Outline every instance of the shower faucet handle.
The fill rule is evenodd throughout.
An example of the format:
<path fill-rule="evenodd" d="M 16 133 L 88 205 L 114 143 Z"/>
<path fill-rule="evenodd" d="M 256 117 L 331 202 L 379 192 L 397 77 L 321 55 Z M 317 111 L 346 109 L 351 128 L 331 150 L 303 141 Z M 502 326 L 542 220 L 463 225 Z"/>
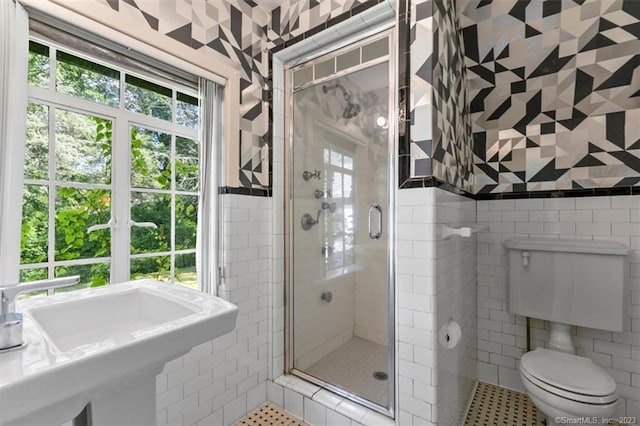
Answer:
<path fill-rule="evenodd" d="M 318 223 L 318 221 L 320 210 L 316 218 L 314 219 L 310 214 L 306 213 L 302 216 L 300 223 L 303 230 L 307 231 L 309 230 Z"/>
<path fill-rule="evenodd" d="M 327 189 L 326 192 L 321 191 L 323 190 L 317 189 L 315 190 L 314 190 L 313 194 L 316 199 L 320 199 L 326 196 L 326 198 L 332 198 L 332 191 L 331 189 Z"/>
<path fill-rule="evenodd" d="M 321 209 L 322 210 L 328 210 L 332 213 L 334 213 L 335 212 L 337 208 L 337 204 L 334 202 L 331 203 L 327 202 L 322 202 Z"/>
<path fill-rule="evenodd" d="M 305 181 L 309 181 L 312 178 L 321 179 L 321 170 L 316 169 L 312 172 L 305 170 L 303 173 L 303 178 Z"/>

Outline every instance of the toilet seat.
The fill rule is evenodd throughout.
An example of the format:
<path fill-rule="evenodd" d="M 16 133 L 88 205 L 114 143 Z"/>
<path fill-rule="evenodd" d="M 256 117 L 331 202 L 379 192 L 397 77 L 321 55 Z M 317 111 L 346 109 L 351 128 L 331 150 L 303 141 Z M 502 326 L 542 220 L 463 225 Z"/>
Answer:
<path fill-rule="evenodd" d="M 567 399 L 586 404 L 609 404 L 617 400 L 616 383 L 604 370 L 594 364 L 590 359 L 560 352 L 540 348 L 523 355 L 520 365 L 520 370 L 523 376 L 533 384 L 545 391 Z"/>

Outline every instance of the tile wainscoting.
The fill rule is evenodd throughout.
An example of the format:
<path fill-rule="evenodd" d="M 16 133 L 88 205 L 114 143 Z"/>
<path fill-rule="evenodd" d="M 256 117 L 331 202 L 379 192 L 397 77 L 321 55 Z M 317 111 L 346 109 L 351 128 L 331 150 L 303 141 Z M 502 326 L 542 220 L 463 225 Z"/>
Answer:
<path fill-rule="evenodd" d="M 507 310 L 506 256 L 503 241 L 514 236 L 617 241 L 634 250 L 630 258 L 630 271 L 625 310 L 624 331 L 619 333 L 578 327 L 573 329 L 573 338 L 579 355 L 587 357 L 607 371 L 615 379 L 620 399 L 617 414 L 640 417 L 640 195 L 623 196 L 498 200 L 477 200 L 477 223 L 490 225 L 491 231 L 478 234 L 478 371 L 480 380 L 520 391 L 524 390 L 519 375 L 519 361 L 526 348 L 525 318 L 510 314 Z M 532 347 L 544 346 L 549 334 L 548 324 L 539 320 L 531 319 Z"/>
<path fill-rule="evenodd" d="M 398 191 L 398 232 L 397 299 L 399 387 L 399 407 L 398 424 L 463 424 L 466 407 L 472 396 L 476 378 L 475 360 L 476 344 L 475 304 L 476 294 L 476 237 L 442 239 L 442 226 L 458 226 L 475 222 L 476 202 L 472 199 L 451 193 L 439 188 L 411 188 Z M 462 329 L 462 339 L 453 349 L 447 349 L 438 342 L 438 332 L 451 318 L 459 323 Z"/>
<path fill-rule="evenodd" d="M 157 425 L 230 425 L 266 401 L 268 326 L 268 287 L 270 266 L 269 261 L 271 237 L 271 198 L 231 194 L 221 195 L 222 214 L 221 253 L 226 272 L 224 283 L 219 289 L 219 296 L 239 306 L 239 312 L 236 329 L 232 332 L 196 347 L 187 354 L 166 364 L 163 372 L 157 376 Z"/>

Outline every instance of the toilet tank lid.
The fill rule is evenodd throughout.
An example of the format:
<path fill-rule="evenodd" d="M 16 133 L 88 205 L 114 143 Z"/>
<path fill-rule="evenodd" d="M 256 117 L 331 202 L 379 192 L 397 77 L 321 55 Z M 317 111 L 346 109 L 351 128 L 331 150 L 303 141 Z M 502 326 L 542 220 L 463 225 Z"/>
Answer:
<path fill-rule="evenodd" d="M 627 256 L 631 250 L 619 242 L 607 241 L 577 240 L 546 239 L 514 238 L 505 241 L 504 246 L 508 249 L 514 249 L 534 251 L 560 252 L 602 254 Z"/>

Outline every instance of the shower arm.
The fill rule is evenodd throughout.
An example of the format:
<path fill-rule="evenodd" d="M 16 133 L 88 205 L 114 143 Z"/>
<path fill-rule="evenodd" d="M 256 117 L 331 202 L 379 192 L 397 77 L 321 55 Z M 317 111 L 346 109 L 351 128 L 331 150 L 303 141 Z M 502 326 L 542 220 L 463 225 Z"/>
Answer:
<path fill-rule="evenodd" d="M 334 90 L 339 89 L 342 93 L 343 97 L 345 101 L 350 102 L 351 98 L 351 95 L 341 84 L 337 83 L 335 84 L 330 86 L 328 85 L 324 85 L 323 88 L 324 93 L 328 93 L 330 90 Z"/>

